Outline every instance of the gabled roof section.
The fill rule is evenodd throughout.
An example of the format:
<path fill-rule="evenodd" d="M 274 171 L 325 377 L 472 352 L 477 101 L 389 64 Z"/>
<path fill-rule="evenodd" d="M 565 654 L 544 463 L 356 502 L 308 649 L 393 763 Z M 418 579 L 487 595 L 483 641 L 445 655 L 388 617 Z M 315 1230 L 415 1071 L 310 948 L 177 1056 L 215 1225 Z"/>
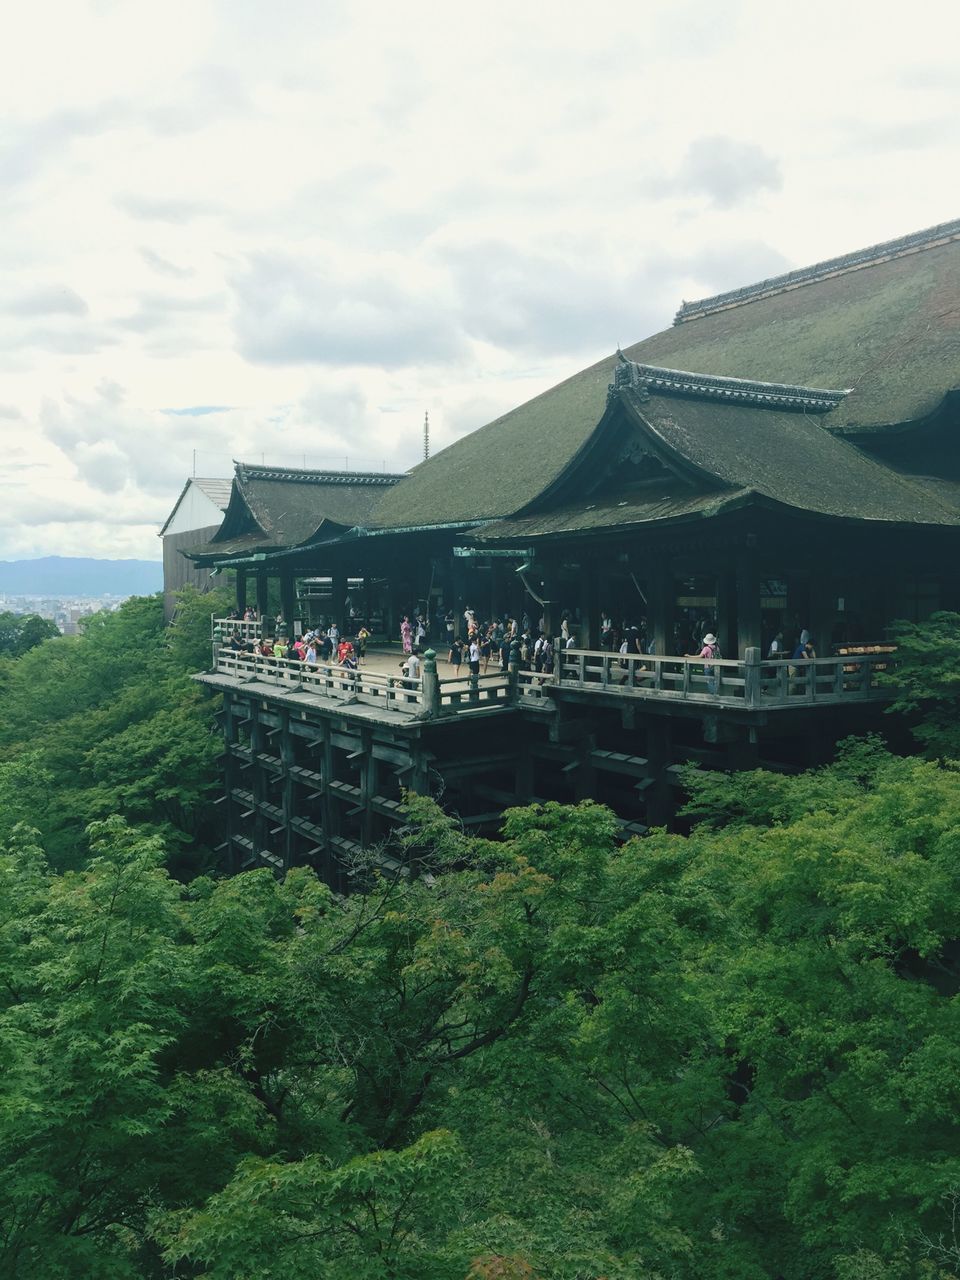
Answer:
<path fill-rule="evenodd" d="M 487 543 L 510 543 L 522 545 L 531 540 L 598 533 L 613 530 L 631 531 L 634 526 L 653 526 L 715 516 L 750 499 L 753 495 L 749 489 L 726 489 L 704 493 L 692 493 L 682 485 L 644 487 L 633 492 L 626 490 L 617 495 L 606 495 L 596 501 L 569 503 L 555 508 L 491 523 L 471 535 L 471 540 L 481 546 Z"/>
<path fill-rule="evenodd" d="M 760 298 L 802 287 L 841 274 L 861 269 L 879 262 L 907 255 L 960 238 L 960 218 L 859 250 L 711 297 L 691 302 L 684 301 L 673 320 L 676 325 L 731 307 L 755 301 Z"/>
<path fill-rule="evenodd" d="M 232 483 L 229 479 L 191 477 L 185 483 L 170 513 L 159 532 L 159 536 L 163 536 L 174 519 L 184 499 L 191 487 L 199 489 L 208 500 L 214 503 L 221 512 L 225 512 L 229 503 Z"/>
<path fill-rule="evenodd" d="M 732 402 L 730 379 L 740 385 L 736 403 L 757 405 L 769 393 L 780 411 L 818 416 L 821 432 L 867 436 L 925 421 L 960 384 L 960 220 L 739 290 L 736 301 L 701 309 L 695 322 L 684 322 L 623 350 L 623 356 L 661 377 L 657 391 L 674 396 L 673 417 L 679 424 L 697 399 L 680 384 L 696 384 L 713 406 Z M 405 480 L 385 493 L 372 523 L 380 527 L 448 524 L 501 518 L 523 511 L 556 487 L 587 446 L 601 418 L 618 359 L 613 354 L 467 436 L 414 468 Z"/>
<path fill-rule="evenodd" d="M 782 505 L 816 514 L 898 524 L 960 525 L 960 509 L 928 488 L 898 474 L 849 443 L 823 430 L 817 417 L 747 404 L 726 404 L 654 394 L 641 396 L 631 389 L 616 394 L 620 409 L 635 422 L 638 431 L 652 433 L 661 444 L 730 489 L 748 489 Z"/>
<path fill-rule="evenodd" d="M 225 512 L 228 506 L 232 488 L 232 480 L 224 478 L 204 478 L 192 477 L 192 483 L 202 491 L 220 510 Z"/>
<path fill-rule="evenodd" d="M 215 537 L 208 543 L 184 553 L 192 558 L 214 559 L 253 554 L 304 544 L 330 528 L 346 529 L 367 523 L 383 492 L 403 477 L 393 473 L 344 472 L 258 466 L 238 462 L 226 516 Z"/>
<path fill-rule="evenodd" d="M 639 363 L 722 376 L 811 387 L 852 389 L 823 420 L 827 429 L 848 434 L 873 433 L 924 420 L 938 410 L 948 392 L 960 385 L 960 238 L 917 246 L 912 252 L 866 262 L 856 269 L 819 277 L 804 286 L 757 297 L 673 327 L 624 351 L 625 356 Z"/>
<path fill-rule="evenodd" d="M 830 390 L 736 378 L 706 375 L 642 364 L 629 360 L 618 350 L 618 363 L 610 391 L 632 388 L 642 393 L 656 392 L 722 402 L 747 404 L 762 408 L 771 408 L 808 413 L 825 413 L 836 407 L 851 390 Z"/>

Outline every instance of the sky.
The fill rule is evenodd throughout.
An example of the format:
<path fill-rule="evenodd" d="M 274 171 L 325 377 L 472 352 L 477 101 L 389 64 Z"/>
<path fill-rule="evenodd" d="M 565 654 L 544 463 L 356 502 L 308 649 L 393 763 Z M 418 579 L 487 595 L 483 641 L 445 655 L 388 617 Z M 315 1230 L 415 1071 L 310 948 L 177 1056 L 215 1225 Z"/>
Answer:
<path fill-rule="evenodd" d="M 482 6 L 276 0 L 34 1 L 5 10 L 0 67 L 0 560 L 55 554 L 159 560 L 159 532 L 188 476 L 232 476 L 234 461 L 402 472 L 422 459 L 424 413 L 429 412 L 432 453 L 607 354 L 667 327 L 682 300 L 698 298 L 960 216 L 960 82 L 956 62 L 960 9 L 952 2 L 754 2 L 541 3 L 492 0 Z"/>

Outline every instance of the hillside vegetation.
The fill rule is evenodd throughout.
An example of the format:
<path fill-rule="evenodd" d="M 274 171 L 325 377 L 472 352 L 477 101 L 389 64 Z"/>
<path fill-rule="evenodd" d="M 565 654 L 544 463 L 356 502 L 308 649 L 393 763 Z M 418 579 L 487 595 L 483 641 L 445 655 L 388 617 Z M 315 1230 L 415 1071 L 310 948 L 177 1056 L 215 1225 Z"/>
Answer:
<path fill-rule="evenodd" d="M 878 741 L 847 743 L 834 766 L 798 776 L 688 774 L 693 832 L 617 843 L 612 814 L 595 804 L 510 810 L 500 842 L 471 838 L 429 801 L 411 796 L 405 834 L 427 876 L 383 878 L 370 867 L 360 893 L 337 899 L 308 869 L 216 879 L 192 874 L 209 773 L 211 708 L 177 672 L 203 633 L 197 609 L 145 662 L 127 663 L 129 639 L 150 634 L 151 600 L 92 627 L 76 645 L 48 642 L 4 672 L 17 714 L 25 718 L 30 687 L 61 702 L 35 713 L 35 766 L 22 777 L 6 724 L 0 867 L 0 1275 L 63 1280 L 209 1277 L 213 1280 L 702 1280 L 950 1280 L 960 1269 L 960 1243 L 952 1232 L 960 1182 L 960 774 L 944 760 L 892 757 Z M 914 668 L 910 712 L 921 717 L 932 695 L 921 655 Z M 150 800 L 183 771 L 194 780 L 182 795 Z M 73 665 L 80 677 L 71 702 L 53 674 Z M 11 821 L 39 805 L 38 833 Z"/>

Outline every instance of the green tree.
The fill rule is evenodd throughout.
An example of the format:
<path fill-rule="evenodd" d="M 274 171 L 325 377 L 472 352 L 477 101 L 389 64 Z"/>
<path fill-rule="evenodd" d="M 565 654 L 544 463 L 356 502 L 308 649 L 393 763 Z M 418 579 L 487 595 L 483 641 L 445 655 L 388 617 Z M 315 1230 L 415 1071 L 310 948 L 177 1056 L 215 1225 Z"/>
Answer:
<path fill-rule="evenodd" d="M 173 625 L 165 628 L 160 598 L 132 598 L 116 611 L 103 612 L 85 620 L 81 636 L 55 639 L 0 667 L 5 712 L 0 728 L 0 768 L 15 767 L 27 752 L 46 781 L 43 804 L 25 813 L 23 804 L 4 810 L 4 793 L 0 786 L 0 831 L 24 816 L 41 831 L 45 848 L 57 866 L 79 866 L 87 854 L 85 825 L 116 813 L 165 836 L 170 855 L 181 875 L 195 874 L 209 859 L 209 799 L 217 779 L 218 737 L 214 720 L 215 706 L 188 677 L 209 664 L 209 616 L 223 601 L 186 591 Z"/>
<path fill-rule="evenodd" d="M 939 612 L 923 623 L 895 622 L 890 629 L 891 639 L 897 644 L 897 669 L 889 678 L 897 696 L 889 710 L 906 716 L 916 738 L 929 756 L 960 760 L 960 670 L 954 656 L 960 624 L 960 613 Z"/>
<path fill-rule="evenodd" d="M 0 613 L 0 655 L 8 657 L 17 658 L 51 638 L 60 637 L 60 631 L 54 623 L 35 614 L 23 615 L 5 611 Z"/>

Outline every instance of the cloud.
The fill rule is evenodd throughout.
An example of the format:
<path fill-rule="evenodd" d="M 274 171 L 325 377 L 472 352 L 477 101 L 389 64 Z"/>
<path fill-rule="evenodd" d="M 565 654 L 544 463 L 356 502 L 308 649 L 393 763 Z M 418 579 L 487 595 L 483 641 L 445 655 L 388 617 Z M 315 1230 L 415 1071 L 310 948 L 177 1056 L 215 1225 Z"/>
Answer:
<path fill-rule="evenodd" d="M 646 194 L 661 198 L 682 195 L 704 196 L 716 208 L 727 209 L 743 203 L 764 191 L 779 191 L 783 185 L 780 162 L 757 144 L 718 135 L 698 137 L 690 143 L 680 164 L 672 176 L 648 180 L 641 185 Z"/>
<path fill-rule="evenodd" d="M 115 203 L 118 208 L 137 219 L 150 220 L 179 224 L 190 222 L 198 218 L 221 215 L 226 211 L 221 204 L 212 200 L 143 195 L 135 193 L 128 193 L 117 196 Z"/>
<path fill-rule="evenodd" d="M 32 181 L 50 162 L 62 157 L 75 141 L 103 133 L 116 126 L 123 114 L 123 107 L 115 101 L 105 101 L 92 108 L 60 110 L 30 121 L 11 123 L 0 132 L 0 188 L 12 189 Z"/>
<path fill-rule="evenodd" d="M 234 407 L 227 405 L 198 405 L 176 408 L 166 408 L 161 410 L 163 414 L 174 416 L 201 417 L 216 413 L 229 412 Z"/>
<path fill-rule="evenodd" d="M 194 275 L 193 269 L 181 267 L 165 258 L 158 253 L 146 246 L 140 246 L 139 253 L 143 260 L 155 271 L 163 275 L 179 279 L 186 279 Z"/>
<path fill-rule="evenodd" d="M 7 314 L 23 317 L 57 314 L 78 315 L 86 315 L 89 309 L 84 299 L 73 290 L 65 286 L 50 286 L 12 297 L 0 302 L 0 311 Z"/>
<path fill-rule="evenodd" d="M 465 353 L 465 344 L 456 326 L 450 323 L 449 304 L 429 279 L 429 273 L 389 255 L 345 262 L 332 252 L 300 256 L 276 252 L 249 254 L 244 266 L 230 278 L 236 302 L 234 325 L 239 350 L 246 359 L 266 364 L 373 365 L 388 369 L 407 365 L 459 360 Z"/>
<path fill-rule="evenodd" d="M 138 299 L 135 311 L 115 321 L 121 328 L 141 334 L 148 334 L 163 328 L 179 328 L 184 324 L 184 317 L 214 314 L 224 309 L 225 297 L 221 294 L 187 296 L 172 294 L 144 294 Z"/>
<path fill-rule="evenodd" d="M 622 258 L 565 245 L 550 252 L 500 240 L 486 239 L 438 247 L 437 253 L 449 267 L 459 302 L 460 321 L 469 337 L 530 357 L 609 352 L 627 335 L 648 332 L 669 309 L 674 265 L 666 258 L 647 260 L 631 246 L 625 246 Z"/>

